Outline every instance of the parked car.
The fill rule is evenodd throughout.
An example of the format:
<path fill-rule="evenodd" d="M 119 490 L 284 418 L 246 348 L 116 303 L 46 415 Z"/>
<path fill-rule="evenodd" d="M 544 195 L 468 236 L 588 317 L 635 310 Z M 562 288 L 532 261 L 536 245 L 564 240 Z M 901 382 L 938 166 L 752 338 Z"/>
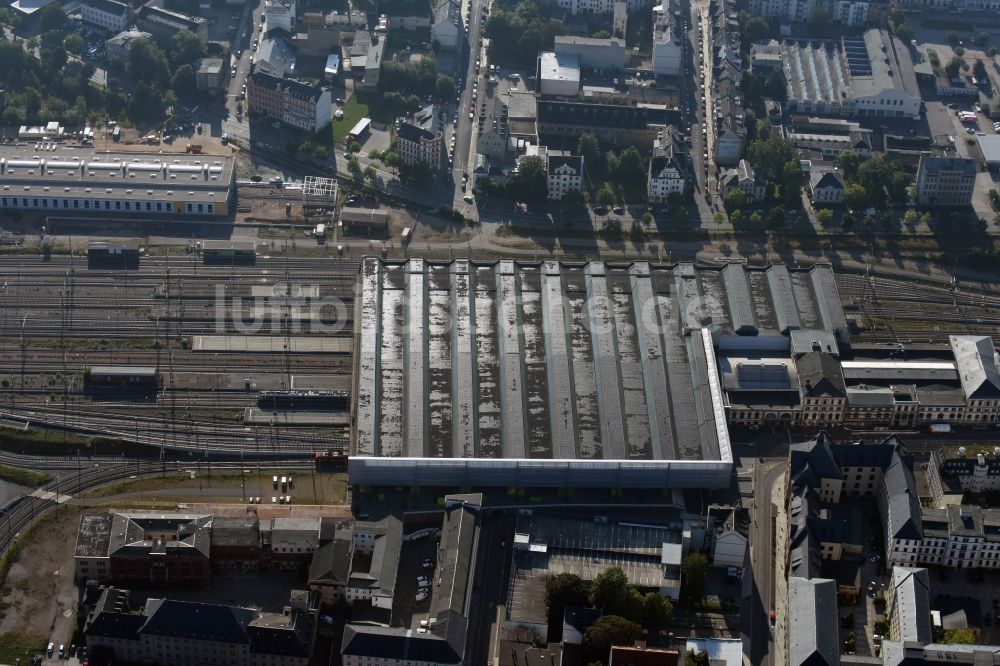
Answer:
<path fill-rule="evenodd" d="M 415 600 L 418 602 L 422 601 L 426 599 L 428 595 L 426 591 L 422 590 L 418 590 L 415 596 Z"/>

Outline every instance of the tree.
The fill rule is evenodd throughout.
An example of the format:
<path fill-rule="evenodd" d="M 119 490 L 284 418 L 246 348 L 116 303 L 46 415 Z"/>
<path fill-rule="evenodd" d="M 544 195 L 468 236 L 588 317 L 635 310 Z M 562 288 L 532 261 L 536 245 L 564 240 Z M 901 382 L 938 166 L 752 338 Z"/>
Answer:
<path fill-rule="evenodd" d="M 180 30 L 172 36 L 170 52 L 172 62 L 175 68 L 185 64 L 191 64 L 196 60 L 205 56 L 206 52 L 206 45 L 198 38 L 196 34 L 188 30 Z"/>
<path fill-rule="evenodd" d="M 768 214 L 768 224 L 770 228 L 776 230 L 782 228 L 786 221 L 786 214 L 783 206 L 779 204 L 771 208 Z"/>
<path fill-rule="evenodd" d="M 980 31 L 976 36 L 975 39 L 976 44 L 982 48 L 986 46 L 989 41 L 990 37 L 989 33 Z"/>
<path fill-rule="evenodd" d="M 977 59 L 973 67 L 973 74 L 977 79 L 982 80 L 987 78 L 988 76 L 986 67 L 982 60 Z"/>
<path fill-rule="evenodd" d="M 362 149 L 361 145 L 358 141 L 354 141 L 349 145 L 348 151 L 355 154 L 360 153 L 361 149 Z"/>
<path fill-rule="evenodd" d="M 689 220 L 689 213 L 687 208 L 682 207 L 678 207 L 673 211 L 672 215 L 674 220 L 679 224 L 686 224 Z"/>
<path fill-rule="evenodd" d="M 632 242 L 637 245 L 644 243 L 646 239 L 646 234 L 640 223 L 636 221 L 634 221 L 631 226 L 629 232 L 629 237 Z"/>
<path fill-rule="evenodd" d="M 911 176 L 899 163 L 883 156 L 866 160 L 859 168 L 857 176 L 857 182 L 866 188 L 870 199 L 876 206 L 885 202 L 887 195 L 896 201 L 904 201 L 907 196 L 907 189 L 911 181 Z"/>
<path fill-rule="evenodd" d="M 618 199 L 608 183 L 605 184 L 597 194 L 596 201 L 600 206 L 613 206 Z"/>
<path fill-rule="evenodd" d="M 440 101 L 449 102 L 456 94 L 456 87 L 453 77 L 445 75 L 438 75 L 436 79 L 435 90 L 435 95 Z"/>
<path fill-rule="evenodd" d="M 738 226 L 742 222 L 744 215 L 742 210 L 736 209 L 738 210 L 733 210 L 730 214 L 730 221 L 733 226 Z"/>
<path fill-rule="evenodd" d="M 648 630 L 652 632 L 662 628 L 671 621 L 673 613 L 673 606 L 665 597 L 658 593 L 654 592 L 646 593 L 642 598 L 642 604 L 641 623 Z"/>
<path fill-rule="evenodd" d="M 771 29 L 766 20 L 760 17 L 751 17 L 745 24 L 743 30 L 743 34 L 746 40 L 749 44 L 765 39 L 770 35 Z"/>
<path fill-rule="evenodd" d="M 162 49 L 150 39 L 144 38 L 132 42 L 127 55 L 126 69 L 135 79 L 157 88 L 161 89 L 165 88 L 169 80 L 169 68 L 166 56 Z"/>
<path fill-rule="evenodd" d="M 895 35 L 906 44 L 911 43 L 915 36 L 915 30 L 907 23 L 898 24 L 895 30 Z"/>
<path fill-rule="evenodd" d="M 613 645 L 633 645 L 635 640 L 642 636 L 642 627 L 638 624 L 621 617 L 609 614 L 601 617 L 584 632 L 582 647 L 585 661 L 606 663 Z"/>
<path fill-rule="evenodd" d="M 940 642 L 944 644 L 976 644 L 976 637 L 972 630 L 967 628 L 959 628 L 957 629 L 945 630 L 942 638 Z"/>
<path fill-rule="evenodd" d="M 732 211 L 744 208 L 747 202 L 747 196 L 744 190 L 737 187 L 732 189 L 727 192 L 724 198 L 724 203 L 725 207 L 728 211 Z"/>
<path fill-rule="evenodd" d="M 178 67 L 171 81 L 171 88 L 178 97 L 189 97 L 195 95 L 197 91 L 196 76 L 193 68 L 189 63 Z"/>
<path fill-rule="evenodd" d="M 751 214 L 750 219 L 750 223 L 754 226 L 758 226 L 762 223 L 763 219 L 760 213 L 755 211 L 755 212 Z"/>
<path fill-rule="evenodd" d="M 785 163 L 782 173 L 782 192 L 785 205 L 790 208 L 797 207 L 801 201 L 801 189 L 805 182 L 805 175 L 798 161 L 796 160 L 791 160 Z"/>
<path fill-rule="evenodd" d="M 785 164 L 796 157 L 796 151 L 792 143 L 788 140 L 775 134 L 763 140 L 759 139 L 751 144 L 748 151 L 749 160 L 765 179 L 772 181 L 777 180 L 782 173 Z"/>
<path fill-rule="evenodd" d="M 997 47 L 991 45 L 987 51 L 987 54 L 991 59 L 996 57 L 998 51 Z"/>
<path fill-rule="evenodd" d="M 595 135 L 591 133 L 585 133 L 580 136 L 577 146 L 577 153 L 583 157 L 585 168 L 592 178 L 599 180 L 603 180 L 605 169 L 605 162 L 603 153 L 601 152 L 599 143 Z"/>
<path fill-rule="evenodd" d="M 685 653 L 684 660 L 684 666 L 709 666 L 710 661 L 708 653 L 704 651 L 699 651 L 689 650 Z"/>
<path fill-rule="evenodd" d="M 629 615 L 631 600 L 630 595 L 634 588 L 628 584 L 628 580 L 623 570 L 618 567 L 612 567 L 597 575 L 591 584 L 589 597 L 591 605 L 596 608 L 602 608 L 607 614 L 625 616 Z"/>
<path fill-rule="evenodd" d="M 546 199 L 548 190 L 548 179 L 545 164 L 539 156 L 527 156 L 518 161 L 517 171 L 509 176 L 506 182 L 506 190 L 509 196 L 517 201 L 541 201 Z"/>
<path fill-rule="evenodd" d="M 831 225 L 833 218 L 833 214 L 831 210 L 826 208 L 820 209 L 817 213 L 817 218 L 821 226 L 825 228 L 829 227 Z"/>
<path fill-rule="evenodd" d="M 859 155 L 853 151 L 845 150 L 836 158 L 835 164 L 846 181 L 852 181 L 857 178 L 857 173 L 861 163 L 861 159 Z"/>
<path fill-rule="evenodd" d="M 39 49 L 40 58 L 43 65 L 48 71 L 58 73 L 66 63 L 68 58 L 66 51 L 61 45 L 51 46 L 47 46 L 43 44 Z"/>
<path fill-rule="evenodd" d="M 68 18 L 59 3 L 51 3 L 38 11 L 38 23 L 42 31 L 57 30 L 61 29 L 66 25 Z"/>
<path fill-rule="evenodd" d="M 854 183 L 846 186 L 844 190 L 843 199 L 845 206 L 852 210 L 859 210 L 865 208 L 869 201 L 868 193 L 864 186 Z"/>
<path fill-rule="evenodd" d="M 903 217 L 903 222 L 909 226 L 913 226 L 917 224 L 919 220 L 919 215 L 914 208 L 909 208 L 905 213 Z"/>
<path fill-rule="evenodd" d="M 609 175 L 622 189 L 626 195 L 626 200 L 632 202 L 645 198 L 646 170 L 642 157 L 634 146 L 629 146 L 619 154 L 616 168 Z"/>
<path fill-rule="evenodd" d="M 64 48 L 69 52 L 78 55 L 82 52 L 85 43 L 82 37 L 74 32 L 66 36 L 63 43 Z"/>
<path fill-rule="evenodd" d="M 374 185 L 378 177 L 376 169 L 373 166 L 369 165 L 365 167 L 363 174 L 364 178 Z"/>
<path fill-rule="evenodd" d="M 721 225 L 726 219 L 725 215 L 721 212 L 716 212 L 713 216 L 713 220 L 717 225 Z"/>
<path fill-rule="evenodd" d="M 960 40 L 957 32 L 953 30 L 947 32 L 947 40 L 953 45 L 957 45 Z"/>
<path fill-rule="evenodd" d="M 956 78 L 959 74 L 962 66 L 964 62 L 958 55 L 954 55 L 945 67 L 945 71 L 948 77 L 952 79 Z"/>
<path fill-rule="evenodd" d="M 329 149 L 325 146 L 321 145 L 314 150 L 314 154 L 317 159 L 324 161 L 329 158 Z"/>
<path fill-rule="evenodd" d="M 348 171 L 354 179 L 360 181 L 363 176 L 361 167 L 359 161 L 353 157 L 348 161 L 347 166 Z"/>
<path fill-rule="evenodd" d="M 683 558 L 681 565 L 681 590 L 689 604 L 700 602 L 703 598 L 708 571 L 708 561 L 704 554 L 698 551 L 693 551 Z"/>
<path fill-rule="evenodd" d="M 787 81 L 783 70 L 775 70 L 766 77 L 763 88 L 765 95 L 778 101 L 784 102 L 787 98 Z"/>
<path fill-rule="evenodd" d="M 575 574 L 563 573 L 546 579 L 545 591 L 549 622 L 549 637 L 556 641 L 560 640 L 565 607 L 586 606 L 589 598 L 589 585 Z"/>

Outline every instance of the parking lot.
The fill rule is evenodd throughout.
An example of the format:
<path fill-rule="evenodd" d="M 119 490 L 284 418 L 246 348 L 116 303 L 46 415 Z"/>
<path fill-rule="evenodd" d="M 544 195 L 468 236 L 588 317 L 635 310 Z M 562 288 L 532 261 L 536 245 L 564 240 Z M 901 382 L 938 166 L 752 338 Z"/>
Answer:
<path fill-rule="evenodd" d="M 403 542 L 396 584 L 394 600 L 394 618 L 404 625 L 419 630 L 421 620 L 428 620 L 431 603 L 431 595 L 428 591 L 425 597 L 417 601 L 418 589 L 423 588 L 432 589 L 432 586 L 418 585 L 418 577 L 424 578 L 428 583 L 432 581 L 437 561 L 437 549 L 439 544 L 440 530 L 435 530 L 421 538 Z"/>

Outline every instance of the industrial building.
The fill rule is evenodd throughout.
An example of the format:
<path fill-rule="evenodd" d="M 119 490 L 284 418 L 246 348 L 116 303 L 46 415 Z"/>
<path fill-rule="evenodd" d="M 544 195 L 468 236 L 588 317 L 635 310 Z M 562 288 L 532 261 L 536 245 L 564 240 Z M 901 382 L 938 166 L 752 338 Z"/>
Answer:
<path fill-rule="evenodd" d="M 575 97 L 579 91 L 581 78 L 580 69 L 580 57 L 574 53 L 541 52 L 538 56 L 537 70 L 536 75 L 540 85 L 539 91 L 542 96 Z"/>
<path fill-rule="evenodd" d="M 625 40 L 617 38 L 607 38 L 603 39 L 574 36 L 556 36 L 554 40 L 554 52 L 558 55 L 576 55 L 579 59 L 579 64 L 584 67 L 589 67 L 602 70 L 623 70 L 625 66 Z"/>
<path fill-rule="evenodd" d="M 782 45 L 782 57 L 787 85 L 786 111 L 791 112 L 846 116 L 918 119 L 920 115 L 921 100 L 912 59 L 907 46 L 884 30 L 869 29 L 860 37 L 845 37 L 838 41 L 810 41 L 786 40 Z"/>
<path fill-rule="evenodd" d="M 52 143 L 0 146 L 0 174 L 3 178 L 0 205 L 5 210 L 50 210 L 54 213 L 119 213 L 160 216 L 174 214 L 206 217 L 225 215 L 232 209 L 235 196 L 234 177 L 234 159 L 230 156 L 199 155 L 175 153 L 97 153 L 91 148 L 78 148 Z"/>
<path fill-rule="evenodd" d="M 922 155 L 919 162 L 916 179 L 916 197 L 918 205 L 927 206 L 970 206 L 978 170 L 975 160 L 962 158 L 933 157 Z"/>

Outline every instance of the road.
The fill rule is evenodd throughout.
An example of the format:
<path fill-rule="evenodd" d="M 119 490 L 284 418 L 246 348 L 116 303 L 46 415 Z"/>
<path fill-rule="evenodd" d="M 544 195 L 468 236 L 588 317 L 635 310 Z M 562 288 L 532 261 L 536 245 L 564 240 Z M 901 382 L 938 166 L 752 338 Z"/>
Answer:
<path fill-rule="evenodd" d="M 469 634 L 467 638 L 467 658 L 465 664 L 490 664 L 490 642 L 498 606 L 505 601 L 506 587 L 513 537 L 513 531 L 516 518 L 513 513 L 502 512 L 483 514 L 478 545 L 477 562 L 473 574 L 474 585 L 469 614 Z"/>
<path fill-rule="evenodd" d="M 254 39 L 259 36 L 258 27 L 263 9 L 263 2 L 246 4 L 237 27 L 237 35 L 232 44 L 233 53 L 240 53 L 235 74 L 230 79 L 226 97 L 226 116 L 222 123 L 222 131 L 249 143 L 250 131 L 246 113 L 242 114 L 242 120 L 238 120 L 237 108 L 241 102 L 241 91 L 250 72 L 252 55 L 255 50 L 252 48 Z M 278 150 L 284 150 L 282 145 Z"/>
<path fill-rule="evenodd" d="M 772 489 L 785 470 L 783 463 L 766 463 L 758 460 L 754 467 L 754 500 L 751 511 L 752 519 L 750 542 L 753 582 L 749 611 L 744 613 L 744 624 L 749 638 L 750 662 L 762 666 L 773 666 L 775 646 L 769 620 L 769 612 L 775 608 L 775 565 L 774 556 L 775 536 L 773 523 L 775 512 L 771 500 Z"/>
<path fill-rule="evenodd" d="M 465 82 L 457 108 L 458 118 L 457 139 L 454 154 L 452 177 L 454 183 L 452 207 L 467 215 L 472 206 L 464 201 L 464 194 L 461 187 L 463 174 L 468 173 L 470 177 L 475 165 L 477 150 L 477 121 L 474 115 L 470 118 L 469 108 L 478 104 L 481 97 L 486 95 L 486 86 L 484 73 L 486 69 L 486 50 L 483 44 L 481 20 L 488 6 L 487 0 L 467 0 L 466 14 L 467 20 L 467 58 L 463 57 L 459 61 L 465 63 L 465 69 L 456 83 Z M 477 75 L 477 67 L 481 71 Z"/>

